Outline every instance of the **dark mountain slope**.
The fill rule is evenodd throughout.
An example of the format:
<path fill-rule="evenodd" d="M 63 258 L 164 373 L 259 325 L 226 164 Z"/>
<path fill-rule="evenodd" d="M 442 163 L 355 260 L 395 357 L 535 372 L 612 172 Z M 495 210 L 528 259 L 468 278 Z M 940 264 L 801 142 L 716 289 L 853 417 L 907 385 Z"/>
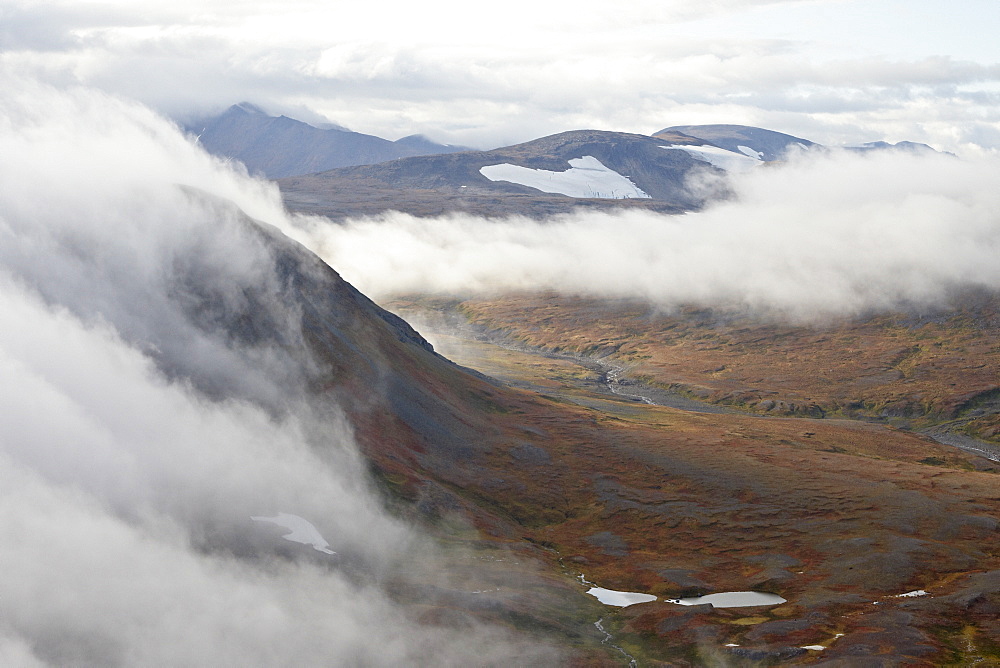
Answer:
<path fill-rule="evenodd" d="M 284 116 L 272 117 L 255 106 L 244 103 L 232 106 L 222 114 L 191 126 L 187 129 L 198 137 L 201 145 L 212 154 L 242 161 L 251 173 L 260 173 L 271 178 L 316 172 L 344 166 L 377 163 L 402 157 L 466 150 L 461 147 L 441 145 L 416 135 L 394 142 L 373 136 L 337 128 L 321 129 Z"/>

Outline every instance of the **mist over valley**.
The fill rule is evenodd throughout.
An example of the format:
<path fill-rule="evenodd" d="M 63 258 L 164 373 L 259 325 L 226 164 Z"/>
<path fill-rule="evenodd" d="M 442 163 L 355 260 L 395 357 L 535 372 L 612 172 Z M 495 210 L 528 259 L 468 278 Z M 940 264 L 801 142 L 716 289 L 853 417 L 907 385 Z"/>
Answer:
<path fill-rule="evenodd" d="M 14 666 L 526 666 L 993 665 L 1000 657 L 1000 121 L 995 112 L 995 42 L 953 20 L 957 6 L 927 22 L 925 3 L 908 6 L 909 27 L 873 38 L 867 27 L 888 5 L 826 2 L 645 3 L 612 15 L 594 5 L 482 8 L 473 22 L 468 7 L 325 6 L 116 3 L 98 6 L 13 1 L 0 26 L 0 534 L 0 664 Z"/>

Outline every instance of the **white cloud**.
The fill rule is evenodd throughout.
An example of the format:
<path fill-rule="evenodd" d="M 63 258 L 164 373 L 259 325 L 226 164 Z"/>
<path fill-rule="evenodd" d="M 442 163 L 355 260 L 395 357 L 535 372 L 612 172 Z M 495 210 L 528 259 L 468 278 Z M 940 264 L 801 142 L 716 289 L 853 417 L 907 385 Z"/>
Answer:
<path fill-rule="evenodd" d="M 221 3 L 214 1 L 199 3 L 16 3 L 8 12 L 0 60 L 56 81 L 74 80 L 133 97 L 178 116 L 247 100 L 282 111 L 303 105 L 353 129 L 391 138 L 418 132 L 457 143 L 491 146 L 528 140 L 540 134 L 587 127 L 648 133 L 672 124 L 692 124 L 725 114 L 727 122 L 754 122 L 786 132 L 796 129 L 780 123 L 788 111 L 798 112 L 797 125 L 816 129 L 810 138 L 824 143 L 838 137 L 836 125 L 857 124 L 866 135 L 899 141 L 886 117 L 907 115 L 907 129 L 919 128 L 922 118 L 909 110 L 916 101 L 935 108 L 941 121 L 926 131 L 928 141 L 953 151 L 966 142 L 991 141 L 1000 125 L 996 105 L 963 87 L 997 84 L 999 55 L 989 31 L 967 30 L 968 25 L 986 25 L 997 10 L 981 3 L 966 10 L 952 5 L 938 17 L 921 3 L 908 3 L 902 20 L 896 0 L 733 1 L 708 3 L 646 1 L 615 12 L 600 3 L 509 3 L 473 12 L 454 0 L 401 6 L 397 3 Z"/>
<path fill-rule="evenodd" d="M 387 595 L 383 579 L 426 569 L 436 550 L 424 538 L 385 513 L 369 482 L 348 425 L 335 406 L 312 403 L 300 384 L 314 363 L 303 354 L 294 305 L 282 299 L 273 259 L 228 201 L 259 218 L 288 227 L 274 185 L 249 179 L 200 151 L 167 122 L 146 109 L 91 90 L 63 91 L 4 75 L 0 109 L 0 395 L 0 534 L 0 565 L 5 591 L 0 601 L 0 661 L 6 665 L 458 665 L 556 660 L 548 647 L 519 645 L 506 631 L 473 624 L 461 631 L 422 624 Z M 292 543 L 250 519 L 281 512 L 300 515 L 330 542 L 334 556 Z M 226 319 L 249 305 L 265 335 L 241 338 Z"/>
<path fill-rule="evenodd" d="M 425 290 L 456 294 L 485 294 L 521 290 L 555 290 L 573 294 L 646 299 L 667 309 L 686 303 L 733 305 L 783 314 L 795 318 L 852 314 L 907 306 L 924 307 L 945 303 L 955 290 L 983 287 L 1000 290 L 1000 195 L 992 185 L 1000 178 L 998 159 L 962 160 L 947 155 L 835 155 L 802 157 L 779 167 L 774 165 L 731 176 L 737 199 L 683 216 L 665 216 L 636 211 L 619 214 L 581 214 L 540 222 L 524 220 L 486 221 L 458 215 L 441 219 L 420 219 L 398 214 L 334 225 L 315 219 L 303 219 L 315 236 L 313 243 L 330 263 L 363 291 L 378 296 Z"/>

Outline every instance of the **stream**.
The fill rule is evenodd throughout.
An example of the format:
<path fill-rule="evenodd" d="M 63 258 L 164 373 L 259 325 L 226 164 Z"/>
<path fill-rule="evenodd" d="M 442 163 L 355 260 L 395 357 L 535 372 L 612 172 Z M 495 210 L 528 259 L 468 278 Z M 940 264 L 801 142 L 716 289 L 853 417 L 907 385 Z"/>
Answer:
<path fill-rule="evenodd" d="M 695 399 L 676 392 L 636 382 L 626 378 L 628 367 L 608 361 L 607 357 L 590 357 L 578 354 L 554 352 L 522 344 L 513 344 L 492 333 L 485 336 L 481 333 L 476 335 L 476 339 L 508 350 L 550 358 L 569 361 L 598 374 L 598 387 L 604 392 L 648 405 L 664 406 L 692 412 L 712 414 L 738 414 L 760 418 L 769 417 Z M 939 443 L 962 450 L 995 462 L 1000 462 L 1000 446 L 957 432 L 967 420 L 960 419 L 948 424 L 930 427 L 915 431 Z M 871 422 L 883 422 L 874 417 Z"/>

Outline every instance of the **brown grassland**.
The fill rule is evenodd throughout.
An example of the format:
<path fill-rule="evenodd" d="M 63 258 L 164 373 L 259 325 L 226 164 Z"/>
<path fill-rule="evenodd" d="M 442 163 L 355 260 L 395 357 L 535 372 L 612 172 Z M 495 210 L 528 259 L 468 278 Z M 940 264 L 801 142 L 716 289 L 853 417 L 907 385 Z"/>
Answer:
<path fill-rule="evenodd" d="M 1000 654 L 1000 463 L 931 439 L 919 429 L 950 429 L 963 435 L 988 433 L 1000 363 L 995 302 L 924 317 L 897 315 L 799 327 L 692 308 L 665 315 L 643 305 L 545 295 L 521 295 L 503 299 L 397 299 L 388 307 L 412 321 L 450 358 L 505 382 L 468 389 L 461 405 L 471 426 L 476 411 L 490 413 L 490 427 L 478 432 L 476 451 L 458 457 L 407 452 L 371 454 L 392 493 L 422 504 L 447 532 L 510 547 L 532 545 L 538 562 L 565 585 L 580 575 L 604 588 L 652 593 L 660 600 L 621 609 L 593 605 L 586 597 L 560 598 L 575 611 L 533 613 L 556 635 L 573 638 L 570 620 L 600 614 L 614 644 L 643 665 L 998 665 Z M 723 609 L 667 603 L 665 598 L 745 589 L 777 593 L 789 601 L 779 606 Z M 628 370 L 621 392 L 674 390 L 715 412 L 649 405 L 610 392 L 606 369 L 591 361 Z M 624 654 L 579 636 L 570 642 L 573 664 L 614 665 Z M 927 596 L 898 597 L 914 590 L 926 590 Z M 395 433 L 383 423 L 380 439 Z"/>

